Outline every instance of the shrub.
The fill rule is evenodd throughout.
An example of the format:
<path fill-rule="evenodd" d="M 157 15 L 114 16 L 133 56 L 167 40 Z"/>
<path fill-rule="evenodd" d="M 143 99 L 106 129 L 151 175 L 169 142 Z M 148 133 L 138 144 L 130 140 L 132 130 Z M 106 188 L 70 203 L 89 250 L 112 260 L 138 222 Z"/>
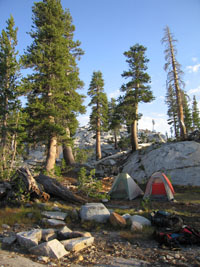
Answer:
<path fill-rule="evenodd" d="M 97 179 L 95 176 L 95 169 L 92 169 L 89 174 L 88 176 L 85 168 L 83 166 L 80 170 L 78 177 L 78 183 L 79 181 L 78 189 L 86 194 L 87 197 L 92 197 L 101 199 L 105 198 L 105 194 L 103 194 L 99 191 L 102 189 L 102 181 Z M 107 196 L 106 197 L 107 199 Z"/>

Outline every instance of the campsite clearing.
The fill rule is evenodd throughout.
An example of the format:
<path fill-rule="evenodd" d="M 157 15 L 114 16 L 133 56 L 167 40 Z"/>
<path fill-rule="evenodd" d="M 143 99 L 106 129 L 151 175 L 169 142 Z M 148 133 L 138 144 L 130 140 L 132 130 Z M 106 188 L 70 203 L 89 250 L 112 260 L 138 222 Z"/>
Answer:
<path fill-rule="evenodd" d="M 77 253 L 71 253 L 70 255 L 59 260 L 59 265 L 56 260 L 50 261 L 56 266 L 72 266 L 72 263 L 81 266 L 94 266 L 98 264 L 112 264 L 113 258 L 136 259 L 146 261 L 152 266 L 190 266 L 194 267 L 200 265 L 200 255 L 199 246 L 187 246 L 182 248 L 178 251 L 173 251 L 166 248 L 160 248 L 152 236 L 153 228 L 147 228 L 142 231 L 131 233 L 130 228 L 122 229 L 114 229 L 108 224 L 81 224 L 80 222 L 75 224 L 71 221 L 67 221 L 68 227 L 76 230 L 89 231 L 95 238 L 94 245 Z M 130 201 L 128 200 L 109 200 L 105 205 L 109 208 L 120 214 L 130 213 L 132 215 L 137 214 L 149 218 L 151 210 L 164 210 L 181 216 L 185 223 L 200 230 L 200 187 L 184 186 L 174 186 L 175 194 L 175 201 L 172 202 L 168 201 L 144 201 L 142 196 Z M 79 207 L 51 198 L 48 204 L 54 206 L 55 200 L 60 209 L 71 210 L 75 207 L 78 209 Z M 104 191 L 108 192 L 112 186 L 113 180 L 108 177 L 103 180 Z M 10 230 L 1 229 L 0 234 L 2 237 L 13 231 L 14 227 L 11 225 Z M 28 230 L 26 229 L 31 227 L 21 221 L 19 226 L 21 231 Z M 38 261 L 41 263 L 37 257 L 30 255 L 23 255 L 23 252 L 17 252 L 22 256 L 28 257 L 34 261 Z M 66 178 L 63 184 L 70 181 L 75 184 L 76 180 Z M 88 197 L 87 202 L 93 202 L 97 200 Z M 140 188 L 145 191 L 146 184 L 141 184 Z M 12 214 L 9 213 L 8 224 Z M 19 266 L 19 262 L 16 262 L 15 267 Z M 74 192 L 76 192 L 78 188 L 74 187 Z M 0 226 L 3 224 L 0 218 Z M 13 253 L 11 257 L 15 257 Z M 5 215 L 4 217 L 4 224 L 5 222 Z"/>

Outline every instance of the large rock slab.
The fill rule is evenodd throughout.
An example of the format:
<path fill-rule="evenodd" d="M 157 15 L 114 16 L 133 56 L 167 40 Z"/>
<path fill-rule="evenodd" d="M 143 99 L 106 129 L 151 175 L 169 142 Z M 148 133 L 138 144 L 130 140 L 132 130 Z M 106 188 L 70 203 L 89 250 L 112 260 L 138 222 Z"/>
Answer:
<path fill-rule="evenodd" d="M 87 247 L 92 245 L 94 241 L 94 237 L 82 237 L 78 238 L 74 238 L 69 240 L 65 240 L 61 241 L 61 242 L 67 250 L 77 252 Z"/>
<path fill-rule="evenodd" d="M 46 224 L 50 226 L 56 227 L 61 226 L 65 226 L 66 224 L 64 221 L 55 219 L 51 219 L 43 218 L 42 220 L 43 224 Z"/>
<path fill-rule="evenodd" d="M 34 230 L 23 232 L 21 232 L 17 233 L 17 240 L 20 245 L 27 248 L 28 249 L 37 245 L 38 245 L 38 244 L 42 237 L 42 230 L 40 229 L 32 229 Z"/>
<path fill-rule="evenodd" d="M 49 211 L 46 211 L 42 212 L 42 215 L 46 217 L 46 218 L 53 219 L 62 220 L 64 221 L 66 219 L 67 215 L 68 214 L 63 212 L 57 211 L 53 211 L 55 212 Z"/>
<path fill-rule="evenodd" d="M 199 177 L 200 169 L 200 143 L 193 141 L 186 141 L 184 142 L 168 143 L 160 145 L 149 147 L 145 150 L 137 151 L 131 155 L 125 165 L 124 164 L 123 172 L 126 172 L 133 177 L 138 181 L 141 182 L 147 179 L 155 172 L 160 170 L 164 172 L 171 180 L 172 184 L 183 185 L 193 185 L 200 186 L 200 181 Z"/>
<path fill-rule="evenodd" d="M 68 254 L 69 254 L 69 252 L 65 250 L 64 246 L 56 239 L 50 241 L 42 243 L 40 245 L 33 247 L 29 249 L 30 253 L 37 255 L 47 256 L 47 257 L 60 259 L 62 257 Z"/>
<path fill-rule="evenodd" d="M 81 208 L 80 212 L 80 216 L 82 221 L 90 221 L 92 220 L 97 222 L 104 223 L 109 219 L 110 213 L 108 209 L 101 203 L 88 203 L 84 205 Z"/>

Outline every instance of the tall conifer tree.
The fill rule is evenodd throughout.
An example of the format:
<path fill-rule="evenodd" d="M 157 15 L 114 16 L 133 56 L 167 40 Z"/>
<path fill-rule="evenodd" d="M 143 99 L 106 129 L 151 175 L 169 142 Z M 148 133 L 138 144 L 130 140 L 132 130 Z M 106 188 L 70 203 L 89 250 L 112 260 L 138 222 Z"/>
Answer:
<path fill-rule="evenodd" d="M 131 79 L 125 84 L 121 87 L 121 91 L 125 93 L 122 100 L 120 105 L 123 106 L 124 110 L 127 115 L 128 122 L 128 126 L 130 126 L 131 133 L 131 137 L 132 151 L 138 150 L 138 136 L 137 138 L 138 131 L 137 126 L 140 115 L 138 111 L 138 107 L 140 102 L 146 103 L 151 102 L 154 98 L 151 90 L 149 85 L 150 81 L 150 77 L 146 71 L 147 69 L 147 63 L 150 61 L 145 57 L 146 48 L 141 45 L 137 44 L 132 46 L 129 51 L 123 52 L 127 59 L 126 61 L 129 66 L 129 70 L 123 72 L 122 77 Z"/>
<path fill-rule="evenodd" d="M 97 160 L 101 159 L 102 156 L 101 151 L 101 132 L 106 130 L 107 132 L 108 126 L 108 103 L 107 96 L 104 91 L 104 82 L 102 74 L 101 71 L 93 72 L 93 73 L 92 77 L 88 91 L 88 94 L 91 98 L 91 102 L 90 100 L 89 106 L 92 106 L 92 112 L 90 116 L 90 123 L 91 129 L 95 131 L 96 133 L 96 158 Z"/>
<path fill-rule="evenodd" d="M 183 105 L 184 117 L 184 121 L 186 129 L 187 136 L 189 134 L 192 128 L 192 115 L 191 110 L 189 105 L 189 101 L 190 99 L 188 95 L 183 91 L 182 92 Z"/>
<path fill-rule="evenodd" d="M 192 110 L 192 122 L 193 130 L 200 130 L 200 115 L 198 105 L 196 99 L 195 95 L 194 97 L 193 95 Z"/>
<path fill-rule="evenodd" d="M 122 123 L 122 118 L 118 107 L 114 98 L 111 98 L 111 101 L 109 103 L 109 129 L 113 131 L 114 136 L 114 140 L 115 148 L 116 150 L 118 147 L 117 136 L 119 133 L 120 128 Z"/>
<path fill-rule="evenodd" d="M 28 47 L 23 59 L 24 63 L 26 67 L 32 68 L 33 72 L 25 81 L 25 87 L 28 88 L 28 111 L 32 118 L 31 122 L 32 126 L 31 132 L 33 137 L 36 141 L 43 141 L 48 142 L 48 147 L 46 163 L 46 171 L 52 171 L 54 167 L 56 156 L 56 149 L 59 141 L 65 142 L 65 149 L 70 147 L 71 132 L 75 131 L 77 124 L 76 115 L 85 111 L 82 104 L 83 98 L 77 91 L 83 84 L 79 77 L 79 72 L 76 61 L 84 53 L 79 47 L 81 42 L 72 40 L 75 28 L 72 24 L 72 19 L 69 10 L 62 10 L 61 0 L 44 0 L 33 5 L 33 26 L 30 35 L 33 39 L 32 44 Z M 67 154 L 71 152 L 68 149 Z"/>
<path fill-rule="evenodd" d="M 17 58 L 18 51 L 16 50 L 17 40 L 17 28 L 15 28 L 14 18 L 11 15 L 7 22 L 7 26 L 5 30 L 2 30 L 0 37 L 0 100 L 1 104 L 0 109 L 0 121 L 1 119 L 0 127 L 1 138 L 0 136 L 1 143 L 1 163 L 3 163 L 3 169 L 7 169 L 7 157 L 11 151 L 11 147 L 10 147 L 12 136 L 14 132 L 15 124 L 11 123 L 12 116 L 19 110 L 20 106 L 20 102 L 18 96 L 20 95 L 18 79 L 19 77 L 19 71 L 20 67 Z"/>

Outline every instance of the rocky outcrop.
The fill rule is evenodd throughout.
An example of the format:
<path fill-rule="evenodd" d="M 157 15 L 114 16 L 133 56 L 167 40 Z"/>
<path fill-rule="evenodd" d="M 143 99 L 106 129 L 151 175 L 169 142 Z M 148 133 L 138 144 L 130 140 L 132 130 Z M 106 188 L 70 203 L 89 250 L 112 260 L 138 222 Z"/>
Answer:
<path fill-rule="evenodd" d="M 143 150 L 140 150 L 130 155 L 126 163 L 124 164 L 123 171 L 127 173 L 131 176 L 136 180 L 140 182 L 145 182 L 154 172 L 159 171 L 163 171 L 171 180 L 173 184 L 182 185 L 200 185 L 199 172 L 200 174 L 200 144 L 194 141 L 184 141 L 186 142 L 165 143 L 167 144 L 152 146 L 147 148 Z"/>

